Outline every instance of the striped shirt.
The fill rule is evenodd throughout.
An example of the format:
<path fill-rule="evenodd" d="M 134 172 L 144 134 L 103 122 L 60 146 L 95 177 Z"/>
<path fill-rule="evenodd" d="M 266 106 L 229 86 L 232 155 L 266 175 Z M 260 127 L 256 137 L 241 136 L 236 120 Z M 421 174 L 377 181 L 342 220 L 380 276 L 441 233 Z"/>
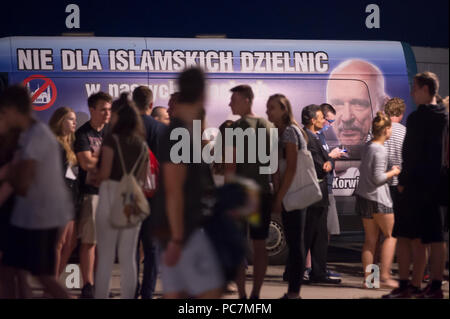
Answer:
<path fill-rule="evenodd" d="M 392 125 L 392 134 L 390 138 L 384 143 L 388 156 L 388 167 L 389 171 L 394 165 L 401 167 L 402 161 L 402 147 L 403 143 L 406 133 L 406 127 L 399 123 L 394 122 Z M 398 177 L 394 176 L 389 182 L 389 186 L 394 186 L 398 185 Z"/>

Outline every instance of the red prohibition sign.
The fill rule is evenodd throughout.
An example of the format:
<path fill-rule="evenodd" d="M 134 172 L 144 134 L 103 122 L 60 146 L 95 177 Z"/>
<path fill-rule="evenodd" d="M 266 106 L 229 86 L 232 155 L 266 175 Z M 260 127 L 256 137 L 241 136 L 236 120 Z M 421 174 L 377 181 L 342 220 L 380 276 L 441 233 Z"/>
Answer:
<path fill-rule="evenodd" d="M 33 106 L 34 110 L 38 111 L 42 111 L 47 109 L 51 107 L 54 103 L 56 99 L 57 95 L 57 90 L 55 85 L 52 80 L 42 75 L 31 75 L 23 81 L 23 85 L 25 85 L 32 80 L 36 79 L 40 79 L 46 82 L 39 88 L 39 90 L 34 93 L 31 98 L 32 102 L 33 102 L 38 98 L 40 94 L 46 90 L 48 86 L 50 86 L 52 91 L 52 96 L 50 102 L 44 105 L 38 106 L 33 104 Z"/>

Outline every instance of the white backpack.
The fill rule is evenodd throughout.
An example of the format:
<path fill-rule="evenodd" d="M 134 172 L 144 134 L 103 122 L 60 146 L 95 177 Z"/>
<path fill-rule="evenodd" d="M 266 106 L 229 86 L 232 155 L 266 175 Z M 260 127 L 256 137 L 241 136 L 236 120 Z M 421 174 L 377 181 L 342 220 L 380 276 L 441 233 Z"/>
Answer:
<path fill-rule="evenodd" d="M 141 167 L 140 163 L 145 163 L 145 156 L 148 156 L 147 146 L 143 143 L 142 151 L 139 156 L 130 172 L 126 172 L 126 169 L 120 144 L 117 136 L 113 135 L 117 145 L 123 175 L 117 187 L 112 203 L 110 218 L 111 225 L 115 228 L 131 228 L 136 226 L 150 215 L 150 208 L 147 199 L 144 194 L 140 185 L 134 175 L 134 173 L 138 166 Z"/>

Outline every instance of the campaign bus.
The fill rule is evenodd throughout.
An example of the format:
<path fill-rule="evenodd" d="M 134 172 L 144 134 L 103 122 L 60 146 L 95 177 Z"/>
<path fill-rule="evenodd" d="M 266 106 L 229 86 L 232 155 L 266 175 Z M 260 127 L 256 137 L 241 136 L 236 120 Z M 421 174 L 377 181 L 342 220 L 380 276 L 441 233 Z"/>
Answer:
<path fill-rule="evenodd" d="M 327 138 L 330 147 L 338 147 L 346 150 L 345 156 L 336 162 L 333 187 L 342 233 L 362 230 L 360 218 L 355 215 L 353 192 L 358 182 L 360 150 L 367 138 L 373 117 L 390 97 L 400 97 L 407 103 L 406 116 L 413 111 L 414 106 L 410 94 L 412 79 L 416 72 L 416 63 L 410 46 L 406 43 L 385 41 L 263 40 L 229 39 L 145 38 L 67 37 L 10 37 L 0 39 L 0 88 L 16 83 L 22 83 L 29 88 L 37 118 L 47 123 L 56 108 L 67 105 L 76 111 L 78 127 L 90 118 L 86 99 L 95 92 L 104 91 L 116 98 L 123 92 L 131 92 L 140 85 L 148 86 L 154 93 L 154 106 L 167 106 L 170 95 L 177 90 L 176 80 L 178 73 L 188 67 L 195 66 L 201 67 L 207 75 L 206 127 L 219 127 L 226 119 L 235 120 L 229 105 L 232 87 L 241 84 L 249 84 L 254 92 L 253 111 L 257 116 L 266 117 L 266 103 L 269 96 L 278 93 L 284 94 L 291 102 L 296 120 L 301 124 L 301 112 L 303 107 L 310 104 L 330 103 L 338 111 Z M 271 263 L 284 262 L 286 255 L 286 244 L 280 216 L 273 216 L 267 246 Z"/>

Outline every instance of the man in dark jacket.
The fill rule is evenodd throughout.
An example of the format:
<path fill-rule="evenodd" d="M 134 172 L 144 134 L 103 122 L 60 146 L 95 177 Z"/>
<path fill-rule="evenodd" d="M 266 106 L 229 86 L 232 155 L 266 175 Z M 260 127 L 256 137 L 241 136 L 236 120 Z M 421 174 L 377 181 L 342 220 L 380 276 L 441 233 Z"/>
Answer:
<path fill-rule="evenodd" d="M 399 265 L 400 287 L 394 290 L 383 298 L 407 298 L 411 297 L 426 298 L 443 298 L 442 287 L 443 274 L 445 266 L 444 217 L 440 207 L 439 189 L 442 165 L 443 134 L 448 124 L 448 114 L 443 105 L 437 105 L 437 96 L 439 85 L 438 77 L 430 72 L 416 74 L 411 95 L 418 106 L 417 110 L 410 114 L 407 120 L 405 137 L 402 154 L 403 160 L 398 189 L 401 195 L 400 204 L 393 235 L 398 238 L 397 257 Z M 424 290 L 420 291 L 421 284 L 426 264 L 426 245 L 431 245 L 430 261 L 432 282 Z M 413 250 L 413 274 L 411 284 L 409 280 L 409 271 L 411 260 L 411 246 Z"/>
<path fill-rule="evenodd" d="M 327 217 L 329 203 L 328 198 L 327 175 L 332 169 L 331 159 L 322 146 L 317 133 L 323 128 L 325 120 L 324 115 L 319 105 L 308 105 L 302 111 L 302 124 L 304 125 L 308 140 L 307 148 L 311 153 L 322 193 L 322 200 L 314 204 L 307 208 L 305 230 L 305 252 L 311 249 L 312 261 L 312 271 L 310 277 L 311 282 L 331 283 L 335 284 L 340 283 L 340 279 L 333 279 L 327 276 L 326 265 L 328 244 Z"/>

